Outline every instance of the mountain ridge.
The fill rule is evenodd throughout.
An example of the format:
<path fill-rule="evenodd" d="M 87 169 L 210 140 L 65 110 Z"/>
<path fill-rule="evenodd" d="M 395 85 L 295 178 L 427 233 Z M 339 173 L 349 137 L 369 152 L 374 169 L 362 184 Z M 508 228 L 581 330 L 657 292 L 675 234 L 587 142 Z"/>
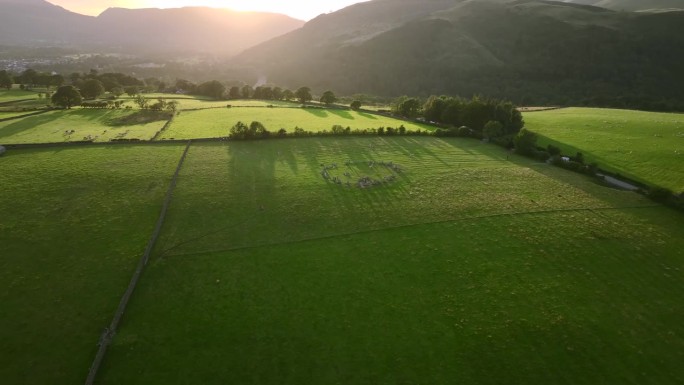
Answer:
<path fill-rule="evenodd" d="M 233 55 L 249 47 L 303 26 L 305 22 L 281 14 L 262 12 L 243 12 L 205 7 L 192 7 L 161 9 L 156 8 L 134 9 L 110 7 L 97 16 L 88 16 L 69 11 L 44 0 L 21 1 L 17 0 L 0 0 L 3 11 L 0 15 L 0 45 L 29 46 L 47 46 L 52 45 L 74 47 L 90 50 L 97 49 L 119 50 L 128 53 L 166 52 L 171 53 L 198 53 L 222 55 Z"/>
<path fill-rule="evenodd" d="M 573 103 L 592 98 L 615 98 L 636 95 L 640 98 L 684 100 L 684 93 L 671 85 L 684 79 L 678 67 L 684 53 L 684 12 L 642 13 L 615 11 L 589 5 L 537 0 L 458 0 L 430 2 L 403 0 L 393 5 L 407 10 L 417 6 L 435 5 L 431 12 L 373 35 L 352 36 L 344 34 L 331 36 L 311 22 L 299 29 L 246 50 L 236 58 L 238 64 L 267 75 L 270 81 L 290 87 L 305 83 L 317 90 L 334 89 L 344 94 L 365 93 L 393 96 L 404 94 L 425 95 L 436 93 L 458 94 L 466 96 L 480 93 L 493 96 L 510 98 L 519 103 Z M 375 0 L 324 16 L 328 23 L 345 23 L 348 31 L 356 27 L 354 12 L 363 21 L 366 7 L 383 7 L 387 0 Z"/>

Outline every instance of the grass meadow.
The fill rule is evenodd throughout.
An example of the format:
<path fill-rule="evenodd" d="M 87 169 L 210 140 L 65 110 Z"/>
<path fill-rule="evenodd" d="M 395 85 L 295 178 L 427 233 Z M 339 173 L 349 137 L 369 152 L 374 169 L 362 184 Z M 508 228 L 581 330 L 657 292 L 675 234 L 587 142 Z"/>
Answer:
<path fill-rule="evenodd" d="M 72 384 L 83 383 L 97 348 L 97 342 L 104 327 L 108 325 L 152 232 L 171 178 L 184 146 L 160 145 L 153 148 L 132 146 L 96 147 L 73 149 L 11 150 L 0 158 L 0 173 L 3 181 L 0 196 L 0 315 L 0 363 L 0 379 L 3 384 Z"/>
<path fill-rule="evenodd" d="M 684 216 L 634 193 L 612 189 L 588 177 L 514 155 L 504 149 L 472 139 L 370 136 L 366 137 L 317 137 L 270 141 L 193 143 L 180 175 L 159 241 L 104 362 L 98 384 L 376 384 L 419 383 L 442 384 L 667 384 L 684 382 L 684 307 Z M 0 341 L 0 383 L 83 383 L 103 328 L 108 325 L 150 236 L 169 183 L 184 146 L 170 143 L 28 150 L 10 149 L 0 160 L 3 189 L 0 195 Z M 680 115 L 635 113 L 568 109 L 524 114 L 531 130 L 561 143 L 565 152 L 578 151 L 607 168 L 620 157 L 596 143 L 628 145 L 642 153 L 644 163 L 624 161 L 649 177 L 678 181 L 678 159 L 664 155 L 678 150 Z M 361 129 L 403 125 L 411 131 L 428 127 L 359 112 L 292 108 L 260 108 L 256 106 L 181 111 L 161 139 L 224 137 L 237 121 L 260 121 L 271 131 L 298 126 L 310 131 L 329 130 L 335 124 Z M 73 109 L 0 123 L 0 144 L 131 138 L 151 139 L 166 121 L 136 110 L 89 110 Z M 646 116 L 659 122 L 645 136 Z M 616 139 L 609 142 L 605 127 L 613 127 Z"/>
<path fill-rule="evenodd" d="M 4 122 L 0 122 L 0 143 L 7 144 L 30 143 L 55 143 L 86 140 L 92 140 L 98 142 L 105 142 L 115 139 L 129 139 L 150 140 L 160 131 L 167 121 L 162 118 L 155 118 L 156 114 L 152 112 L 143 112 L 136 110 L 80 109 L 58 110 L 39 115 Z M 148 120 L 148 116 L 154 117 Z"/>
<path fill-rule="evenodd" d="M 160 242 L 112 347 L 99 384 L 177 384 L 426 383 L 518 384 L 675 383 L 684 381 L 684 329 L 680 301 L 684 291 L 684 218 L 678 213 L 653 204 L 637 194 L 610 189 L 583 176 L 513 156 L 503 150 L 474 141 L 427 138 L 311 138 L 298 140 L 193 145 L 183 168 Z M 330 175 L 352 181 L 367 175 L 378 180 L 394 174 L 395 180 L 366 189 L 325 181 L 320 169 L 333 164 Z M 380 165 L 390 161 L 401 166 L 401 172 Z"/>
<path fill-rule="evenodd" d="M 6 119 L 8 118 L 12 118 L 28 114 L 32 112 L 20 111 L 8 112 L 0 111 L 0 120 Z"/>
<path fill-rule="evenodd" d="M 588 161 L 598 163 L 601 168 L 619 173 L 650 185 L 656 185 L 668 188 L 678 193 L 684 192 L 684 114 L 660 113 L 623 110 L 583 108 L 568 108 L 556 110 L 525 113 L 524 118 L 528 129 L 540 135 L 540 145 L 553 144 L 560 147 L 566 153 L 574 155 L 577 151 L 582 152 Z"/>
<path fill-rule="evenodd" d="M 249 124 L 253 121 L 258 121 L 265 125 L 269 131 L 276 132 L 282 128 L 292 133 L 297 126 L 308 131 L 318 131 L 329 130 L 335 125 L 349 126 L 353 129 L 360 129 L 384 127 L 398 127 L 403 124 L 408 130 L 433 130 L 430 126 L 402 121 L 381 116 L 360 112 L 342 110 L 303 108 L 235 108 L 211 109 L 196 111 L 182 111 L 174 121 L 170 128 L 163 133 L 160 139 L 172 139 L 207 138 L 228 136 L 230 128 L 239 121 Z"/>
<path fill-rule="evenodd" d="M 32 91 L 18 90 L 19 89 L 14 90 L 10 90 L 2 89 L 0 92 L 0 103 L 5 103 L 29 99 L 37 99 L 38 97 L 36 92 Z"/>

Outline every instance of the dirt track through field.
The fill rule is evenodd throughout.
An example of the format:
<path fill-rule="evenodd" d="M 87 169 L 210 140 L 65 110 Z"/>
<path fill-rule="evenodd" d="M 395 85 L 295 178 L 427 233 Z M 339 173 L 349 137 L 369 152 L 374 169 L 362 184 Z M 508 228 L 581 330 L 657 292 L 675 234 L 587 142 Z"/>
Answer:
<path fill-rule="evenodd" d="M 180 171 L 193 141 L 189 141 L 180 159 L 166 194 L 164 202 L 157 223 L 143 255 L 122 298 L 110 324 L 104 331 L 100 338 L 98 350 L 85 383 L 87 385 L 92 385 L 94 382 L 105 355 L 108 347 L 114 337 L 129 301 L 149 260 L 152 251 L 160 234 L 170 204 Z"/>

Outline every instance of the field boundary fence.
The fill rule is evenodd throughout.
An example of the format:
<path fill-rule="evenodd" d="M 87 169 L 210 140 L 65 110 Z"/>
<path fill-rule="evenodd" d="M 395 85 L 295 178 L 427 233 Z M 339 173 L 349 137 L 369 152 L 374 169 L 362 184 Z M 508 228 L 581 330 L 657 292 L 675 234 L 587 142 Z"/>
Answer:
<path fill-rule="evenodd" d="M 174 113 L 171 117 L 164 125 L 150 140 L 151 141 L 157 141 L 161 136 L 171 125 L 175 119 L 177 115 L 177 112 L 174 112 Z"/>
<path fill-rule="evenodd" d="M 144 252 L 125 292 L 121 299 L 117 309 L 109 326 L 103 332 L 98 343 L 98 350 L 89 371 L 85 384 L 90 385 L 94 384 L 96 378 L 108 348 L 113 339 L 133 293 L 148 262 L 153 249 L 161 232 L 179 175 L 193 141 L 186 141 L 187 144 L 180 159 L 166 194 L 160 214 L 153 232 Z"/>

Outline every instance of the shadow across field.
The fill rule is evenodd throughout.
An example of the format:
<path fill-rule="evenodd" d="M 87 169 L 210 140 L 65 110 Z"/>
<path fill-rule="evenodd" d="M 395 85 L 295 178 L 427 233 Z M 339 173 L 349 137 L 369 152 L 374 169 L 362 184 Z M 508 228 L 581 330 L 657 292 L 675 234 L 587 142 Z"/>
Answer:
<path fill-rule="evenodd" d="M 106 125 L 114 127 L 142 125 L 159 121 L 167 121 L 174 115 L 170 112 L 154 111 L 138 111 L 131 114 L 110 119 L 105 120 Z"/>
<path fill-rule="evenodd" d="M 344 119 L 353 120 L 355 119 L 349 111 L 337 109 L 329 109 L 327 110 L 330 114 L 338 116 Z"/>
<path fill-rule="evenodd" d="M 53 112 L 21 119 L 4 127 L 0 128 L 0 139 L 3 138 L 11 137 L 26 130 L 39 126 L 50 123 L 62 117 L 62 113 L 58 112 Z"/>

